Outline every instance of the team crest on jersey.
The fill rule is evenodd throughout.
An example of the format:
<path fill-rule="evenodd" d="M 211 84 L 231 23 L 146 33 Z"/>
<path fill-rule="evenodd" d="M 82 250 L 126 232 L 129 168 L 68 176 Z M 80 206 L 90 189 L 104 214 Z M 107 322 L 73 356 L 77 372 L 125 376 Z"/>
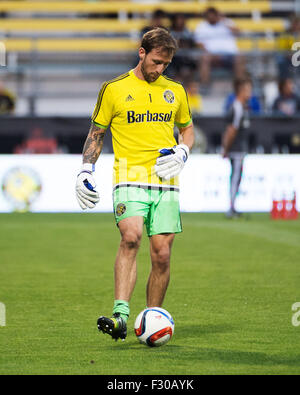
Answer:
<path fill-rule="evenodd" d="M 170 104 L 174 103 L 175 99 L 174 93 L 172 91 L 168 90 L 167 89 L 164 93 L 164 98 L 166 102 Z"/>
<path fill-rule="evenodd" d="M 126 205 L 122 203 L 120 203 L 117 205 L 116 212 L 117 216 L 121 216 L 122 215 L 126 212 Z"/>

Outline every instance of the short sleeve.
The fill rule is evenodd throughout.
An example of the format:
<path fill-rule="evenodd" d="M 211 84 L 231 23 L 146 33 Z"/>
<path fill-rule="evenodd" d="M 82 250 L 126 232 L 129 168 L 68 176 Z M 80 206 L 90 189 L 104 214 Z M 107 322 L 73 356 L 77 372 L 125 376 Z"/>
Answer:
<path fill-rule="evenodd" d="M 113 117 L 113 105 L 114 101 L 112 97 L 112 94 L 109 83 L 104 83 L 99 93 L 97 102 L 92 116 L 92 120 L 96 125 L 106 129 L 110 124 Z"/>
<path fill-rule="evenodd" d="M 180 128 L 186 127 L 190 125 L 192 122 L 192 118 L 187 95 L 185 90 L 182 85 L 181 87 L 180 85 L 180 104 L 177 112 L 175 118 L 175 124 Z"/>
<path fill-rule="evenodd" d="M 233 116 L 232 125 L 237 129 L 239 129 L 240 128 L 243 116 L 243 107 L 241 103 L 237 101 L 235 101 L 233 107 Z"/>

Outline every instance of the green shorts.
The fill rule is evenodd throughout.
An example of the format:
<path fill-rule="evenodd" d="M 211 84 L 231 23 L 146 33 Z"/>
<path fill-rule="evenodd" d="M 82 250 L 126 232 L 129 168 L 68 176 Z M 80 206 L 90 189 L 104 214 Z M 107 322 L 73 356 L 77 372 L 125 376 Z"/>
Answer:
<path fill-rule="evenodd" d="M 178 187 L 170 188 L 139 186 L 139 187 L 123 185 L 119 185 L 114 188 L 113 195 L 114 211 L 115 219 L 117 224 L 123 219 L 135 216 L 140 216 L 144 217 L 144 222 L 146 226 L 148 236 L 152 236 L 157 234 L 172 233 L 178 233 L 182 232 L 179 201 L 179 191 Z"/>

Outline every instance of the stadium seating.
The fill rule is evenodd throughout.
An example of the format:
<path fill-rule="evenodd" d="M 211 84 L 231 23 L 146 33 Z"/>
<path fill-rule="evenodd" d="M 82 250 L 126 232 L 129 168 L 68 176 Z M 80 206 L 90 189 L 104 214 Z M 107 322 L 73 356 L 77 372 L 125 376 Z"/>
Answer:
<path fill-rule="evenodd" d="M 155 2 L 107 1 L 96 2 L 76 1 L 46 1 L 40 2 L 36 1 L 4 1 L 0 2 L 0 12 L 26 12 L 50 14 L 67 13 L 67 12 L 78 13 L 118 13 L 121 11 L 131 13 L 142 13 L 151 12 L 158 8 L 162 9 L 166 11 L 192 13 L 199 13 L 204 11 L 207 7 L 212 5 L 220 9 L 225 13 L 236 14 L 248 14 L 254 11 L 258 11 L 263 13 L 267 13 L 271 11 L 271 2 L 267 0 L 262 0 L 258 1 L 207 1 L 199 2 L 191 1 L 187 2 L 165 1 L 159 3 Z"/>
<path fill-rule="evenodd" d="M 246 54 L 248 69 L 259 78 L 263 75 L 274 75 L 274 52 L 289 50 L 291 41 L 286 34 L 292 1 L 288 0 L 279 3 L 274 0 L 243 0 L 201 1 L 193 0 L 183 1 L 103 0 L 86 0 L 38 1 L 16 0 L 14 1 L 0 1 L 0 41 L 4 43 L 8 54 L 6 68 L 0 68 L 0 73 L 7 79 L 17 74 L 19 96 L 29 98 L 29 108 L 33 107 L 38 97 L 60 97 L 68 92 L 69 87 L 51 83 L 60 79 L 67 83 L 75 76 L 85 76 L 79 79 L 81 84 L 80 93 L 83 97 L 94 96 L 96 93 L 98 81 L 108 79 L 123 72 L 134 64 L 142 28 L 148 25 L 152 12 L 160 8 L 170 15 L 180 12 L 185 13 L 188 28 L 193 32 L 203 17 L 203 11 L 209 6 L 214 6 L 233 20 L 241 32 L 237 40 L 239 49 Z M 216 69 L 213 76 L 225 80 L 226 70 Z M 90 88 L 89 82 L 84 80 L 95 81 L 95 88 Z M 192 55 L 198 58 L 200 54 L 195 51 Z M 32 87 L 28 94 L 27 86 Z"/>
<path fill-rule="evenodd" d="M 175 1 L 149 2 L 109 1 L 97 2 L 75 1 L 0 1 L 0 13 L 5 12 L 6 18 L 0 19 L 0 31 L 8 51 L 26 52 L 34 50 L 43 52 L 60 51 L 72 52 L 101 51 L 110 52 L 126 50 L 135 50 L 138 44 L 138 33 L 148 22 L 149 13 L 159 8 L 171 13 L 183 12 L 190 16 L 187 20 L 188 27 L 193 31 L 201 20 L 201 14 L 207 7 L 212 5 L 218 8 L 225 14 L 235 15 L 234 20 L 236 25 L 243 33 L 238 42 L 239 48 L 243 51 L 249 51 L 260 49 L 271 51 L 278 49 L 277 41 L 273 36 L 282 34 L 286 29 L 286 24 L 284 19 L 272 16 L 272 2 L 268 0 L 252 1 L 189 1 L 181 2 Z M 94 18 L 101 13 L 102 18 Z M 267 18 L 261 17 L 268 14 Z M 116 17 L 112 18 L 113 13 Z"/>
<path fill-rule="evenodd" d="M 128 33 L 141 29 L 148 24 L 148 20 L 144 18 L 126 20 L 121 23 L 112 18 L 100 20 L 96 19 L 35 19 L 31 18 L 23 19 L 14 18 L 12 19 L 6 19 L 1 21 L 1 26 L 0 30 L 5 33 L 30 32 L 50 32 L 89 33 Z M 271 18 L 258 20 L 254 20 L 250 18 L 235 18 L 234 20 L 237 27 L 243 31 L 247 31 L 253 33 L 263 33 L 271 31 L 275 33 L 283 33 L 286 27 L 284 21 L 279 18 Z M 187 25 L 193 31 L 202 19 L 198 18 L 188 19 Z"/>
<path fill-rule="evenodd" d="M 33 51 L 50 52 L 58 52 L 62 51 L 67 52 L 97 52 L 101 51 L 106 52 L 117 52 L 136 50 L 140 41 L 126 38 L 75 38 L 71 39 L 57 38 L 53 39 L 45 38 L 36 39 L 24 38 L 20 39 L 8 38 L 3 40 L 4 43 L 8 51 L 27 52 Z M 259 38 L 257 39 L 245 38 L 238 40 L 238 45 L 241 51 L 250 51 L 258 49 L 264 51 L 275 51 L 277 48 L 277 39 Z"/>

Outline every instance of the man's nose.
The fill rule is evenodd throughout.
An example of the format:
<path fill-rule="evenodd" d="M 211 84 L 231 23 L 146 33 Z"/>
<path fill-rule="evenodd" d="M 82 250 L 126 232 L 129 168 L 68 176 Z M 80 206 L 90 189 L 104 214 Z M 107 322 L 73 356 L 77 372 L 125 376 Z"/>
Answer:
<path fill-rule="evenodd" d="M 164 65 L 162 64 L 160 65 L 158 65 L 157 67 L 157 71 L 160 75 L 164 70 Z"/>

